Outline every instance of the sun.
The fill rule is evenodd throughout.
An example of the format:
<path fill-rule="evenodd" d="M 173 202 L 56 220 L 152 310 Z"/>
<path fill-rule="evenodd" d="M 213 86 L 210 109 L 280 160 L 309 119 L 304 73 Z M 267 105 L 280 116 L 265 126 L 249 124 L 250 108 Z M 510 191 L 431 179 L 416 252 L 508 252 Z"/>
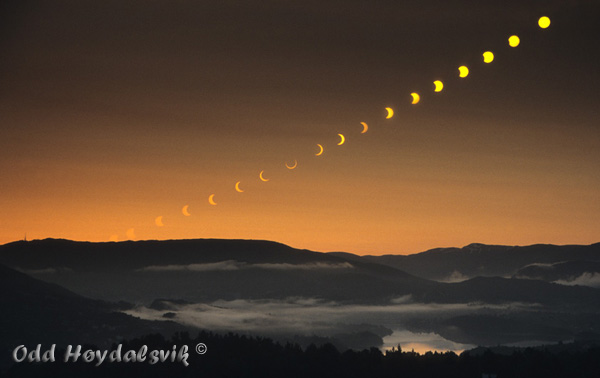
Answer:
<path fill-rule="evenodd" d="M 549 27 L 551 22 L 550 23 L 550 19 L 546 16 L 542 16 L 538 21 L 538 24 L 540 28 L 545 29 Z"/>

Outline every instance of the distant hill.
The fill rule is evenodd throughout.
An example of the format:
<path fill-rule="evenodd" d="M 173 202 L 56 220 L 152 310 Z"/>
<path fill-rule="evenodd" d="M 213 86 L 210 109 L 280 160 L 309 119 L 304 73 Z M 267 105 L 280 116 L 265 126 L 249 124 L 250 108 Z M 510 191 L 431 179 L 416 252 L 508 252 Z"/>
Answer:
<path fill-rule="evenodd" d="M 471 244 L 461 248 L 439 248 L 416 254 L 408 255 L 359 256 L 346 253 L 330 253 L 336 256 L 345 258 L 349 261 L 366 261 L 390 266 L 420 277 L 438 281 L 458 281 L 479 276 L 490 276 L 512 277 L 521 269 L 532 264 L 551 264 L 569 261 L 581 261 L 600 262 L 600 243 L 589 245 L 571 245 L 559 246 L 555 245 L 507 246 L 476 244 Z"/>
<path fill-rule="evenodd" d="M 539 264 L 539 263 L 528 265 L 518 270 L 513 276 L 517 278 L 543 280 L 549 282 L 559 282 L 564 284 L 581 285 L 596 287 L 600 288 L 600 262 L 592 261 L 567 261 L 550 264 Z"/>
<path fill-rule="evenodd" d="M 442 283 L 418 277 L 370 258 L 358 259 L 348 255 L 322 253 L 295 249 L 282 244 L 267 241 L 210 239 L 108 243 L 92 243 L 48 239 L 36 241 L 12 243 L 0 246 L 0 262 L 49 282 L 53 282 L 86 296 L 113 301 L 123 300 L 147 304 L 158 298 L 176 298 L 194 302 L 221 300 L 301 297 L 357 303 L 389 303 L 396 298 L 410 296 L 411 301 L 447 303 L 483 302 L 487 303 L 530 302 L 554 305 L 580 305 L 586 307 L 600 305 L 600 291 L 581 287 L 564 287 L 548 283 L 514 279 L 478 278 L 455 284 Z M 495 255 L 497 261 L 507 261 L 502 256 L 508 247 L 480 248 L 468 250 L 428 252 L 420 255 L 434 261 L 436 257 L 453 256 L 462 261 L 465 253 L 492 266 L 492 262 L 476 256 Z"/>

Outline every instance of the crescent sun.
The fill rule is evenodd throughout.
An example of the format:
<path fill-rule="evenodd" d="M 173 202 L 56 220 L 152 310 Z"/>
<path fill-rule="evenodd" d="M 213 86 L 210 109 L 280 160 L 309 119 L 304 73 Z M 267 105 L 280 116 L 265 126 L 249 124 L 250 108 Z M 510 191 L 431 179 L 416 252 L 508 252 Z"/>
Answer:
<path fill-rule="evenodd" d="M 386 119 L 389 119 L 393 117 L 394 113 L 393 109 L 389 107 L 386 107 L 386 110 L 388 113 L 386 117 Z"/>
<path fill-rule="evenodd" d="M 161 227 L 165 226 L 164 225 L 162 221 L 163 216 L 157 216 L 159 217 L 155 218 L 155 222 L 156 226 Z"/>
<path fill-rule="evenodd" d="M 297 164 L 297 160 L 294 160 L 294 164 L 291 166 L 290 166 L 286 163 L 285 162 L 286 168 L 287 168 L 291 170 L 295 169 L 296 168 L 298 163 Z"/>
<path fill-rule="evenodd" d="M 461 66 L 458 68 L 459 72 L 459 76 L 462 78 L 468 77 L 469 71 L 468 67 L 464 66 Z"/>
<path fill-rule="evenodd" d="M 443 89 L 443 82 L 439 80 L 437 80 L 433 82 L 433 83 L 435 87 L 434 91 L 437 92 L 441 92 Z"/>
<path fill-rule="evenodd" d="M 321 144 L 317 144 L 317 146 L 318 146 L 320 150 L 319 152 L 315 154 L 315 156 L 319 156 L 322 155 L 322 154 L 324 150 L 324 149 Z"/>
<path fill-rule="evenodd" d="M 217 205 L 217 204 L 214 200 L 215 194 L 211 194 L 208 199 L 208 201 L 212 206 Z"/>
<path fill-rule="evenodd" d="M 260 180 L 264 182 L 269 182 L 267 181 L 271 180 L 263 177 L 264 170 L 260 172 L 259 176 Z"/>
<path fill-rule="evenodd" d="M 185 216 L 189 216 L 191 215 L 188 210 L 189 206 L 190 205 L 185 205 L 182 209 L 182 214 Z"/>
<path fill-rule="evenodd" d="M 339 145 L 343 145 L 345 142 L 345 138 L 343 134 L 338 134 L 338 137 L 339 135 L 341 139 L 339 143 L 337 144 Z"/>
<path fill-rule="evenodd" d="M 360 132 L 364 134 L 365 133 L 368 131 L 368 127 L 367 123 L 363 122 L 361 122 L 362 127 L 363 125 L 363 130 Z"/>
<path fill-rule="evenodd" d="M 420 99 L 420 95 L 418 93 L 414 92 L 412 94 L 411 92 L 412 100 L 412 104 L 416 104 L 419 103 Z"/>
<path fill-rule="evenodd" d="M 134 228 L 131 228 L 126 231 L 126 235 L 128 239 L 133 240 L 131 239 L 136 239 L 135 232 Z"/>
<path fill-rule="evenodd" d="M 239 186 L 241 182 L 239 181 L 237 182 L 236 182 L 235 186 L 235 190 L 240 193 L 242 193 L 245 191 L 243 190 L 239 187 Z"/>

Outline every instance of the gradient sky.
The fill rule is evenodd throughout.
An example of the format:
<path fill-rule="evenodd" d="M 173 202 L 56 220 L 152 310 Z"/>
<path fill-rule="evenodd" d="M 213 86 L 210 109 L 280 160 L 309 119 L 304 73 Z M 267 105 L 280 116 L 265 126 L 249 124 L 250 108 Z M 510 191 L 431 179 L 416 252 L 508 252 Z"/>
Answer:
<path fill-rule="evenodd" d="M 317 251 L 347 251 L 361 254 L 412 253 L 443 246 L 460 246 L 473 242 L 516 245 L 540 243 L 586 244 L 600 241 L 600 77 L 598 48 L 600 7 L 595 1 L 315 1 L 120 1 L 3 1 L 0 19 L 0 242 L 51 237 L 94 241 L 127 240 L 127 230 L 134 229 L 136 239 L 219 238 L 267 239 Z M 551 17 L 551 27 L 542 31 L 536 24 L 542 14 Z M 468 78 L 458 79 L 456 67 L 465 64 L 472 70 Z M 487 66 L 480 57 L 486 49 L 495 52 L 495 61 Z M 512 33 L 520 36 L 522 45 L 511 49 L 506 40 Z M 422 103 L 410 105 L 410 92 L 419 91 Z M 436 95 L 432 81 L 443 80 L 445 89 Z M 290 172 L 283 164 L 298 160 L 298 168 Z M 386 121 L 386 106 L 394 108 L 396 116 Z M 262 169 L 271 180 L 265 184 L 257 178 Z M 340 132 L 348 138 L 344 146 L 336 146 Z M 322 156 L 314 157 L 319 142 L 326 149 Z M 192 216 L 184 217 L 180 211 L 186 203 Z M 369 131 L 362 135 L 360 122 L 368 122 Z M 164 227 L 155 226 L 155 217 L 163 216 Z M 207 203 L 213 192 L 218 206 Z M 238 180 L 245 193 L 234 192 Z"/>

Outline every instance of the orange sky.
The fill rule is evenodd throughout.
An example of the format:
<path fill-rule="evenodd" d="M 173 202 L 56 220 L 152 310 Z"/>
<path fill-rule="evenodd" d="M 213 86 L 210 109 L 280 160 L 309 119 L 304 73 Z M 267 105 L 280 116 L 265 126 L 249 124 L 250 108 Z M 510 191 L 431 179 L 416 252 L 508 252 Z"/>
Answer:
<path fill-rule="evenodd" d="M 584 46 L 593 46 L 598 6 L 585 2 L 564 9 L 537 3 L 526 6 L 511 2 L 501 9 L 486 4 L 458 13 L 453 2 L 428 1 L 411 7 L 354 1 L 339 11 L 317 2 L 266 2 L 264 6 L 245 10 L 230 2 L 208 2 L 202 6 L 108 2 L 102 4 L 66 2 L 13 9 L 1 47 L 7 53 L 2 63 L 0 154 L 0 242 L 49 237 L 91 241 L 125 240 L 127 230 L 134 228 L 136 239 L 221 238 L 267 239 L 317 251 L 346 251 L 362 254 L 413 253 L 436 247 L 465 245 L 473 242 L 516 245 L 540 243 L 587 244 L 599 241 L 600 209 L 600 131 L 598 127 L 598 51 L 587 51 Z M 552 16 L 552 27 L 543 31 L 535 24 L 542 13 Z M 510 49 L 505 39 L 515 32 L 521 36 L 521 46 Z M 497 59 L 488 66 L 481 61 L 481 51 L 493 50 Z M 465 63 L 472 71 L 467 79 L 458 79 L 456 68 Z M 412 107 L 409 94 L 415 90 L 422 94 L 421 103 Z M 434 94 L 432 81 L 444 80 L 444 91 Z M 392 106 L 397 114 L 390 120 L 385 119 L 385 106 Z M 290 172 L 283 164 L 298 159 L 298 168 Z M 337 147 L 338 133 L 346 135 L 346 144 Z M 326 149 L 322 156 L 314 157 L 319 142 Z M 271 181 L 264 183 L 257 178 L 262 169 Z M 214 193 L 218 206 L 208 205 L 209 194 Z M 180 210 L 186 203 L 192 216 L 184 217 Z M 369 123 L 369 132 L 361 134 L 361 121 Z M 155 217 L 163 216 L 164 227 L 155 226 Z M 234 192 L 238 180 L 245 193 Z"/>

